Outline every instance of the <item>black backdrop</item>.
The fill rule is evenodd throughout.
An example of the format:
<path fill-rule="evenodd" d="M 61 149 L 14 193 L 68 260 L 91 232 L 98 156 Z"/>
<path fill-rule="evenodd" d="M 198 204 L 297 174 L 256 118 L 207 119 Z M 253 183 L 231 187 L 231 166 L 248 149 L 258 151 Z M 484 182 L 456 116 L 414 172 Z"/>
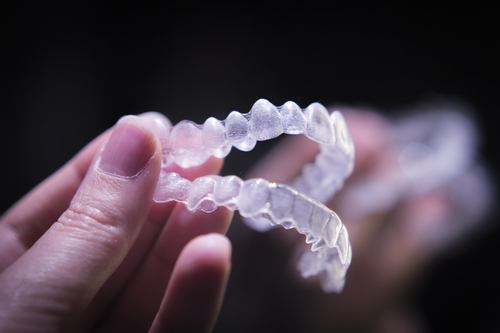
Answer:
<path fill-rule="evenodd" d="M 247 112 L 256 99 L 265 98 L 278 105 L 292 99 L 303 107 L 313 102 L 365 105 L 390 112 L 434 96 L 460 99 L 475 108 L 479 125 L 484 134 L 480 154 L 491 170 L 496 170 L 499 162 L 496 153 L 498 143 L 496 114 L 499 107 L 499 71 L 498 12 L 489 7 L 404 7 L 345 4 L 330 4 L 326 7 L 294 6 L 286 2 L 279 5 L 203 4 L 177 4 L 145 5 L 130 2 L 93 4 L 25 3 L 0 4 L 1 31 L 0 59 L 1 73 L 1 136 L 2 142 L 1 213 L 30 189 L 58 168 L 95 136 L 115 123 L 119 116 L 153 110 L 165 113 L 174 123 L 186 118 L 201 124 L 209 115 L 222 119 L 232 110 Z M 486 331 L 500 327 L 493 317 L 500 312 L 497 264 L 499 228 L 494 226 L 462 251 L 439 261 L 416 297 L 432 330 Z M 230 154 L 224 172 L 240 174 L 252 159 L 232 158 Z M 223 322 L 230 312 L 225 307 L 216 331 L 239 330 Z"/>

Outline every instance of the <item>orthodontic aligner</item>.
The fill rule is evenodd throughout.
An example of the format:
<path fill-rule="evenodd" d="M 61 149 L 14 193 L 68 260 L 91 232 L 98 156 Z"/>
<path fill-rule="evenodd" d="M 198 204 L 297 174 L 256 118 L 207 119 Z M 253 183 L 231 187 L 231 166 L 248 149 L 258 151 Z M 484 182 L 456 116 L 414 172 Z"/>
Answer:
<path fill-rule="evenodd" d="M 351 262 L 352 252 L 347 230 L 337 215 L 322 203 L 326 203 L 343 185 L 344 180 L 352 173 L 354 162 L 354 147 L 343 116 L 338 110 L 330 115 L 325 107 L 318 103 L 313 103 L 303 110 L 291 100 L 278 108 L 265 99 L 259 99 L 248 113 L 231 112 L 226 119 L 221 121 L 210 116 L 202 126 L 185 119 L 172 127 L 156 118 L 148 121 L 162 144 L 162 170 L 154 197 L 155 202 L 177 201 L 185 204 L 189 211 L 201 210 L 212 213 L 218 206 L 224 206 L 231 210 L 238 209 L 246 224 L 257 230 L 264 231 L 275 225 L 280 225 L 287 229 L 296 228 L 298 232 L 306 236 L 306 243 L 313 244 L 310 252 L 304 253 L 299 260 L 298 267 L 304 278 L 320 274 L 320 282 L 324 292 L 341 292 L 345 282 L 345 274 Z M 283 134 L 304 134 L 312 140 L 320 143 L 320 152 L 313 163 L 304 166 L 303 173 L 288 185 L 273 183 L 260 178 L 243 181 L 236 176 L 223 177 L 215 175 L 199 177 L 192 182 L 173 172 L 165 172 L 163 168 L 174 162 L 184 168 L 201 165 L 212 155 L 219 158 L 227 156 L 233 146 L 243 151 L 251 151 L 258 141 L 268 140 Z"/>

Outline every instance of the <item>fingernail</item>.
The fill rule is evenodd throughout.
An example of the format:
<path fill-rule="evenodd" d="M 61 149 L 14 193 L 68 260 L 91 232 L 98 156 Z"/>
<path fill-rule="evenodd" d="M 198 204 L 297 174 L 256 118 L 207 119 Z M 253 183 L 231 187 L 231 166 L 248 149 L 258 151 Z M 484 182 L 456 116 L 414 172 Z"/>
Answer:
<path fill-rule="evenodd" d="M 155 150 L 155 139 L 145 125 L 138 118 L 130 116 L 122 118 L 115 126 L 109 139 L 102 153 L 99 167 L 102 171 L 120 176 L 129 177 L 136 175 L 142 170 L 151 158 Z"/>

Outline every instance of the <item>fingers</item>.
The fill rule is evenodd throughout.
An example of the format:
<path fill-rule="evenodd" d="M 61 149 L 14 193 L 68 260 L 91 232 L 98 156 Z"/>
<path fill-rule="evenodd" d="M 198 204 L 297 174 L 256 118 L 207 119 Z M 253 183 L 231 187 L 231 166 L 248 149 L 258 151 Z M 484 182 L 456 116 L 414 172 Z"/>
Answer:
<path fill-rule="evenodd" d="M 159 312 L 152 327 L 151 332 L 211 332 L 219 312 L 225 290 L 230 269 L 231 247 L 229 240 L 223 236 L 215 233 L 195 238 L 185 247 L 176 263 L 168 289 Z"/>
<path fill-rule="evenodd" d="M 70 202 L 81 183 L 94 156 L 109 136 L 110 129 L 99 136 L 90 143 L 65 165 L 45 180 L 19 201 L 1 217 L 0 224 L 0 272 L 17 259 L 38 240 L 68 207 Z M 170 121 L 164 115 L 154 112 L 148 112 L 138 116 L 146 120 L 153 118 L 160 119 L 171 127 Z"/>
<path fill-rule="evenodd" d="M 177 205 L 145 261 L 134 276 L 121 296 L 116 302 L 113 310 L 103 324 L 103 331 L 117 330 L 123 332 L 131 331 L 136 332 L 147 331 L 157 313 L 178 257 L 185 245 L 192 239 L 202 234 L 215 233 L 226 233 L 233 213 L 224 208 L 219 208 L 214 212 L 210 214 L 199 211 L 192 213 L 186 211 L 183 205 Z"/>
<path fill-rule="evenodd" d="M 3 294 L 0 298 L 0 316 L 4 317 L 0 325 L 25 325 L 21 330 L 28 330 L 45 326 L 49 329 L 68 330 L 99 289 L 124 258 L 135 240 L 149 212 L 160 169 L 161 150 L 157 138 L 142 119 L 130 116 L 121 119 L 115 127 L 103 151 L 98 153 L 71 203 L 69 207 L 56 223 L 18 260 L 6 269 L 0 276 L 0 283 Z"/>
<path fill-rule="evenodd" d="M 139 236 L 126 258 L 97 294 L 80 320 L 78 326 L 80 332 L 95 328 L 98 322 L 103 322 L 102 316 L 107 314 L 106 325 L 115 325 L 115 320 L 120 324 L 128 323 L 128 321 L 143 322 L 149 327 L 158 309 L 174 264 L 179 253 L 188 241 L 202 233 L 216 232 L 225 233 L 229 225 L 232 214 L 222 209 L 214 214 L 208 214 L 201 212 L 192 214 L 185 212 L 184 205 L 173 202 L 153 203 L 148 216 Z M 175 164 L 168 167 L 167 171 L 180 173 L 183 178 L 193 179 L 208 174 L 217 174 L 222 166 L 222 160 L 212 157 L 202 165 L 185 169 L 179 169 Z M 165 224 L 174 210 L 186 213 L 187 219 L 182 221 L 182 217 L 171 219 L 167 226 L 174 224 L 180 225 L 179 230 L 170 230 L 170 237 L 178 243 L 174 252 L 164 244 L 172 244 L 171 239 L 164 239 L 163 235 L 168 234 L 164 229 Z M 150 258 L 158 256 L 158 252 L 163 255 L 167 254 L 174 259 L 167 268 L 168 274 L 159 274 L 165 270 L 162 263 Z M 208 227 L 186 235 L 186 231 L 193 230 L 188 225 L 198 225 Z M 132 295 L 128 297 L 122 296 L 117 300 L 119 294 Z M 110 305 L 114 305 L 114 311 L 109 311 Z M 139 314 L 144 313 L 148 314 L 143 317 Z M 139 305 L 141 310 L 136 310 Z M 143 320 L 135 320 L 139 319 L 148 318 Z"/>

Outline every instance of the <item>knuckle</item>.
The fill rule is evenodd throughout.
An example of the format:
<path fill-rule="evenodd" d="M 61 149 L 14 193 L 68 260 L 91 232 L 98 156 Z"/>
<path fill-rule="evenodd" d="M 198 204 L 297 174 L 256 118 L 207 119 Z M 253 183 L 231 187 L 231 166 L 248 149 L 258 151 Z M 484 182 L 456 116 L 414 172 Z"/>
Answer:
<path fill-rule="evenodd" d="M 119 210 L 110 208 L 102 209 L 98 205 L 86 203 L 72 203 L 68 209 L 59 218 L 58 223 L 71 233 L 73 237 L 84 238 L 87 240 L 102 243 L 113 243 L 126 241 L 130 240 L 126 232 L 123 228 L 124 215 Z"/>

